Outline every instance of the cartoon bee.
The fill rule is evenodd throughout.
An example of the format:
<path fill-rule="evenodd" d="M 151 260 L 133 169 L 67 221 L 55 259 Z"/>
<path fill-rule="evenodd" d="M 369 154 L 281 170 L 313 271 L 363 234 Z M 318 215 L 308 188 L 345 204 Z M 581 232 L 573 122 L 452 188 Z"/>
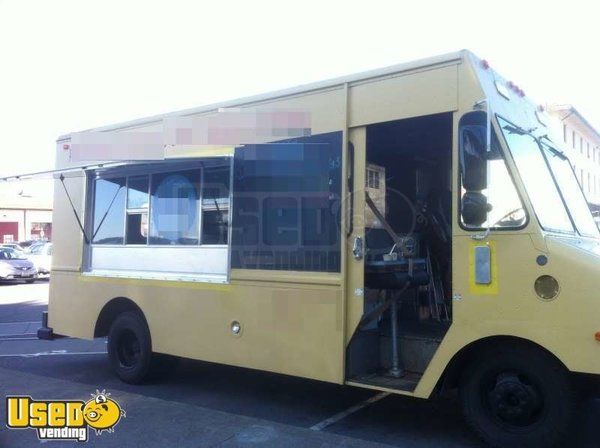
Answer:
<path fill-rule="evenodd" d="M 96 434 L 100 435 L 103 431 L 114 432 L 114 428 L 121 418 L 126 416 L 124 411 L 117 402 L 110 398 L 110 394 L 104 390 L 101 392 L 97 390 L 95 394 L 91 394 L 93 398 L 86 402 L 83 409 L 84 418 L 88 425 L 95 430 Z"/>

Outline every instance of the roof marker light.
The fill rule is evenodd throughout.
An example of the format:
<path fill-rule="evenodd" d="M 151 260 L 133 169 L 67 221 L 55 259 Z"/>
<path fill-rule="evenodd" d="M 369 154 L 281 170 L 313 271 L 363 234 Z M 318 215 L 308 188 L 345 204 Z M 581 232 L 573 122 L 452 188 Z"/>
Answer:
<path fill-rule="evenodd" d="M 490 65 L 488 61 L 484 59 L 482 60 L 481 61 L 481 66 L 484 70 L 488 70 L 490 67 Z"/>

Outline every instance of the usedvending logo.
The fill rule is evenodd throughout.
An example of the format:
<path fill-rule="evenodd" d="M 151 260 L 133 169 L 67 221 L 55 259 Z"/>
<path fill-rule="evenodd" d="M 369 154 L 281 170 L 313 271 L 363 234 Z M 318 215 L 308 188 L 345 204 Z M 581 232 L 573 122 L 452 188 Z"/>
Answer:
<path fill-rule="evenodd" d="M 89 430 L 93 429 L 99 436 L 104 431 L 112 433 L 118 422 L 125 416 L 125 412 L 115 399 L 110 398 L 110 393 L 97 390 L 87 402 L 80 400 L 35 400 L 28 396 L 7 396 L 7 427 L 11 429 L 35 429 L 40 440 L 54 440 L 86 442 L 88 438 Z"/>

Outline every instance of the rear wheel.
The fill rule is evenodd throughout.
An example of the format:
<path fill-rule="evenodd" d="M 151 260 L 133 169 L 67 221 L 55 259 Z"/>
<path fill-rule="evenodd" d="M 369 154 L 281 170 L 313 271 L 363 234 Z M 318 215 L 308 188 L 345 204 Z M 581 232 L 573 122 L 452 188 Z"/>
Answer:
<path fill-rule="evenodd" d="M 576 405 L 575 395 L 566 369 L 548 354 L 538 349 L 522 346 L 509 347 L 486 351 L 467 367 L 461 379 L 460 394 L 466 420 L 487 443 L 495 447 L 550 447 L 559 446 L 568 433 L 569 428 Z"/>
<path fill-rule="evenodd" d="M 115 319 L 110 328 L 108 336 L 108 352 L 110 361 L 114 371 L 122 381 L 133 384 L 141 383 L 148 375 L 152 358 L 152 350 L 150 334 L 146 321 L 140 313 L 133 311 L 129 311 L 121 314 Z"/>

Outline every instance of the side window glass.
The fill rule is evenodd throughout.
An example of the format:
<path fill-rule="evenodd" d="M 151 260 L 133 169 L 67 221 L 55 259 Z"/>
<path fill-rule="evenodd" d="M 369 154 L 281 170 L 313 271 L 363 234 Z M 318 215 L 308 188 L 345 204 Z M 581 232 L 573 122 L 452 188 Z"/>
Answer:
<path fill-rule="evenodd" d="M 152 207 L 151 211 L 149 239 L 150 244 L 162 244 L 197 245 L 199 241 L 199 227 L 198 223 L 199 211 L 200 170 L 156 174 L 152 176 Z"/>
<path fill-rule="evenodd" d="M 236 149 L 234 167 L 234 179 L 232 229 L 232 268 L 333 272 L 340 272 L 340 236 L 341 154 L 341 133 L 335 132 L 262 145 L 249 145 Z"/>
<path fill-rule="evenodd" d="M 97 179 L 95 185 L 95 192 L 93 216 L 93 243 L 98 244 L 123 244 L 124 238 L 124 217 L 125 212 L 126 180 L 123 176 L 117 178 Z"/>
<path fill-rule="evenodd" d="M 146 244 L 148 235 L 148 221 L 149 199 L 149 175 L 133 176 L 128 178 L 127 199 L 126 243 L 127 244 Z"/>
<path fill-rule="evenodd" d="M 229 199 L 230 167 L 205 167 L 204 172 L 202 195 L 202 244 L 228 244 L 228 225 L 230 217 L 229 211 L 230 207 Z"/>

